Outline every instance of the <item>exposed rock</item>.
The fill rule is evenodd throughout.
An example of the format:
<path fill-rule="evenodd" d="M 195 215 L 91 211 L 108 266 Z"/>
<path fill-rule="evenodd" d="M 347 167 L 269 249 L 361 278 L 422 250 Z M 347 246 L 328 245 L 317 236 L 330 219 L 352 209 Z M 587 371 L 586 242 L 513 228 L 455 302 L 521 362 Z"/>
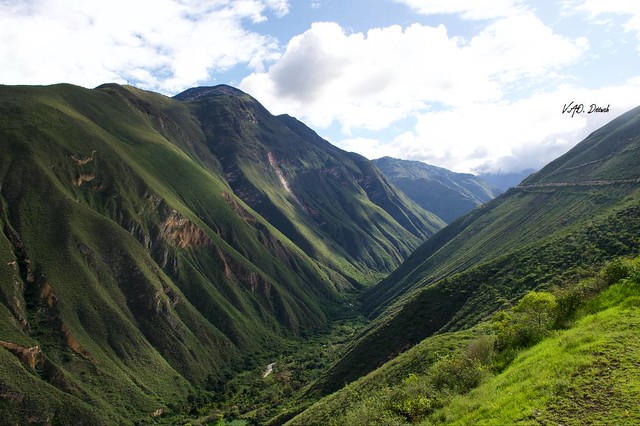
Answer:
<path fill-rule="evenodd" d="M 40 298 L 46 300 L 47 304 L 50 308 L 54 306 L 54 305 L 57 301 L 57 297 L 53 294 L 53 290 L 51 286 L 48 281 L 45 281 L 40 290 L 39 295 Z"/>
<path fill-rule="evenodd" d="M 80 186 L 85 182 L 89 182 L 95 179 L 96 177 L 95 175 L 85 174 L 79 174 L 77 178 L 73 179 L 72 181 L 74 185 L 79 187 Z"/>
<path fill-rule="evenodd" d="M 152 417 L 155 418 L 161 416 L 163 413 L 164 415 L 164 408 L 160 408 L 150 413 L 151 418 Z"/>
<path fill-rule="evenodd" d="M 274 367 L 277 363 L 274 362 L 267 365 L 263 373 L 262 372 L 262 377 L 265 378 L 273 372 Z"/>
<path fill-rule="evenodd" d="M 38 345 L 28 348 L 15 343 L 0 340 L 0 346 L 4 347 L 17 357 L 23 364 L 27 366 L 33 371 L 37 373 L 44 379 L 50 383 L 66 392 L 74 392 L 78 390 L 67 380 L 63 371 L 46 357 Z M 19 398 L 21 396 L 15 396 Z"/>
<path fill-rule="evenodd" d="M 271 294 L 271 283 L 266 280 L 262 275 L 256 272 L 248 270 L 245 266 L 235 260 L 218 249 L 217 252 L 224 265 L 224 271 L 226 279 L 230 279 L 234 277 L 241 283 L 247 286 L 252 293 L 258 291 L 262 293 L 265 297 L 269 298 Z"/>
<path fill-rule="evenodd" d="M 11 342 L 0 340 L 0 346 L 4 347 L 14 354 L 22 363 L 28 365 L 33 371 L 38 366 L 42 365 L 44 361 L 44 356 L 39 346 L 38 345 L 31 347 L 27 348 L 18 344 Z"/>
<path fill-rule="evenodd" d="M 267 154 L 269 163 L 272 167 L 285 190 L 289 193 L 294 200 L 299 203 L 298 199 L 291 189 L 289 184 L 280 168 L 276 159 L 273 153 L 270 152 Z"/>
<path fill-rule="evenodd" d="M 183 216 L 178 212 L 174 210 L 164 221 L 161 231 L 166 240 L 173 246 L 181 248 L 194 248 L 204 246 L 208 246 L 212 244 L 211 239 L 199 227 Z"/>
<path fill-rule="evenodd" d="M 90 156 L 86 157 L 82 157 L 73 155 L 70 155 L 70 157 L 76 164 L 80 165 L 84 165 L 94 160 L 93 154 L 94 155 L 96 151 L 97 150 L 93 150 Z"/>
<path fill-rule="evenodd" d="M 74 337 L 69 330 L 66 324 L 62 323 L 61 328 L 67 347 L 77 354 L 86 359 L 91 359 L 89 352 L 84 349 Z"/>
<path fill-rule="evenodd" d="M 230 206 L 238 215 L 249 224 L 254 225 L 257 223 L 257 219 L 247 210 L 233 197 L 228 193 L 223 191 L 221 194 L 225 200 Z"/>

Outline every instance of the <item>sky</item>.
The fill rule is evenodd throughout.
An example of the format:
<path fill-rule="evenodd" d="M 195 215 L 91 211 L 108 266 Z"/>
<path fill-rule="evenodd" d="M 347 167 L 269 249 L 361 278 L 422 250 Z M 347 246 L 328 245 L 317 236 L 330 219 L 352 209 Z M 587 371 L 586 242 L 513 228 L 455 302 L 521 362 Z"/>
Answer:
<path fill-rule="evenodd" d="M 273 113 L 296 116 L 333 144 L 373 159 L 384 156 L 421 161 L 460 172 L 505 173 L 540 167 L 565 152 L 601 126 L 640 103 L 640 0 L 308 0 L 39 0 L 0 0 L 0 84 L 51 84 L 65 82 L 91 88 L 106 82 L 128 84 L 172 96 L 190 87 L 230 84 L 252 95 Z"/>

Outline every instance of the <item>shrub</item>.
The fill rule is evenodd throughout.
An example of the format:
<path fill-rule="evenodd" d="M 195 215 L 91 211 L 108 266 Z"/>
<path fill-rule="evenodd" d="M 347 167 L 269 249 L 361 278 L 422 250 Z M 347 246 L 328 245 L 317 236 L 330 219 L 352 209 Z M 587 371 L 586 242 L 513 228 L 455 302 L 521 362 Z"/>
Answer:
<path fill-rule="evenodd" d="M 516 312 L 522 313 L 524 316 L 523 320 L 526 322 L 531 321 L 536 322 L 538 326 L 545 327 L 549 326 L 549 322 L 553 317 L 554 312 L 557 306 L 557 300 L 555 296 L 548 292 L 544 292 L 530 291 L 520 300 L 514 310 Z"/>
<path fill-rule="evenodd" d="M 480 384 L 486 373 L 486 367 L 479 362 L 472 360 L 460 355 L 443 358 L 432 366 L 431 375 L 434 387 L 439 390 L 447 390 L 453 393 L 462 394 L 467 392 Z"/>
<path fill-rule="evenodd" d="M 625 278 L 629 277 L 632 269 L 628 262 L 621 259 L 616 259 L 605 266 L 601 271 L 600 275 L 605 282 L 607 286 L 611 285 Z"/>
<path fill-rule="evenodd" d="M 393 403 L 391 409 L 393 412 L 401 416 L 410 422 L 414 423 L 422 419 L 432 412 L 434 408 L 433 400 L 423 395 L 415 395 L 415 396 Z"/>
<path fill-rule="evenodd" d="M 494 353 L 494 349 L 496 342 L 496 336 L 486 335 L 474 340 L 468 344 L 465 355 L 467 359 L 473 362 L 478 362 L 485 365 L 489 365 L 492 361 Z"/>
<path fill-rule="evenodd" d="M 547 292 L 530 291 L 518 303 L 511 314 L 505 311 L 499 311 L 492 317 L 492 325 L 496 335 L 495 346 L 498 351 L 502 351 L 512 348 L 528 347 L 540 341 L 547 333 L 551 326 L 557 323 L 557 316 L 558 302 L 556 296 Z M 569 304 L 574 303 L 570 298 L 562 302 Z"/>

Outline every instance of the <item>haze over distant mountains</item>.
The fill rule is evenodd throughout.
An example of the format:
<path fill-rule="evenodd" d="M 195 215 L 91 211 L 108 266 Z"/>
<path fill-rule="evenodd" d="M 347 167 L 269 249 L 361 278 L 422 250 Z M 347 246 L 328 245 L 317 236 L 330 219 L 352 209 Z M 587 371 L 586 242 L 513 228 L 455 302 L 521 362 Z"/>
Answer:
<path fill-rule="evenodd" d="M 504 191 L 512 187 L 516 186 L 535 171 L 534 169 L 527 169 L 519 172 L 499 173 L 480 173 L 478 177 L 490 184 Z"/>

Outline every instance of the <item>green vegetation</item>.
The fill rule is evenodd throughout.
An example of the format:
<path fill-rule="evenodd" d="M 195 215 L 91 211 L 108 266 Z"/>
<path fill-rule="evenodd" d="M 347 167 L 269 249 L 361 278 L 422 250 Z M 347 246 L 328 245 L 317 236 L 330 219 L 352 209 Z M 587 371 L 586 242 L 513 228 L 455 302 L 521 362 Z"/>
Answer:
<path fill-rule="evenodd" d="M 227 179 L 229 186 L 255 211 L 284 234 L 307 254 L 355 282 L 366 285 L 375 283 L 394 269 L 424 240 L 445 225 L 437 216 L 423 210 L 389 183 L 369 161 L 358 155 L 345 152 L 330 144 L 304 125 L 291 117 L 274 117 L 249 95 L 225 86 L 193 89 L 175 97 L 189 101 L 189 106 L 201 124 L 207 154 L 216 157 L 217 166 Z M 198 97 L 199 91 L 210 95 Z"/>
<path fill-rule="evenodd" d="M 318 395 L 330 393 L 380 366 L 390 358 L 434 334 L 471 327 L 487 319 L 497 310 L 512 303 L 531 290 L 545 290 L 576 281 L 600 268 L 605 262 L 618 256 L 635 254 L 640 250 L 640 168 L 640 108 L 636 108 L 595 132 L 569 152 L 527 179 L 521 187 L 514 188 L 458 219 L 430 238 L 385 279 L 365 292 L 361 300 L 364 312 L 373 321 L 344 357 L 314 386 Z"/>
<path fill-rule="evenodd" d="M 318 334 L 306 339 L 290 343 L 282 352 L 271 358 L 264 358 L 261 366 L 241 373 L 212 385 L 210 391 L 198 390 L 190 394 L 187 399 L 172 411 L 177 414 L 163 416 L 163 422 L 174 424 L 206 424 L 223 419 L 222 424 L 279 424 L 298 413 L 309 405 L 304 396 L 309 384 L 342 355 L 344 349 L 362 326 L 362 318 L 351 318 L 338 321 L 333 324 L 328 332 Z"/>
<path fill-rule="evenodd" d="M 330 393 L 381 365 L 393 356 L 433 334 L 469 328 L 491 317 L 494 312 L 513 303 L 530 290 L 543 290 L 565 285 L 590 275 L 609 259 L 638 252 L 640 248 L 640 209 L 637 192 L 633 192 L 628 198 L 617 206 L 604 209 L 605 213 L 588 217 L 588 221 L 558 229 L 554 234 L 552 223 L 537 222 L 547 233 L 536 238 L 530 234 L 528 245 L 522 237 L 525 227 L 533 232 L 535 223 L 525 223 L 519 229 L 508 232 L 493 233 L 491 227 L 517 220 L 515 216 L 507 216 L 502 220 L 492 214 L 500 207 L 493 208 L 479 219 L 479 223 L 468 226 L 463 235 L 469 235 L 468 239 L 451 239 L 438 250 L 430 246 L 438 243 L 439 234 L 419 248 L 399 269 L 364 296 L 382 301 L 382 295 L 402 291 L 402 286 L 408 283 L 416 286 L 415 291 L 408 290 L 369 324 L 366 331 L 344 356 L 314 387 L 319 394 Z M 474 256 L 482 257 L 501 246 L 503 252 L 476 263 L 466 260 Z M 571 202 L 571 195 L 560 189 L 556 195 Z M 500 209 L 506 215 L 506 207 L 516 201 L 506 199 Z M 426 250 L 435 251 L 429 258 L 421 256 Z M 491 216 L 496 220 L 490 224 L 484 216 Z M 569 220 L 567 213 L 562 219 L 558 216 L 555 220 Z M 446 227 L 445 232 L 457 225 Z"/>
<path fill-rule="evenodd" d="M 447 407 L 434 415 L 434 419 L 451 424 L 466 424 L 473 422 L 496 424 L 527 422 L 575 424 L 634 424 L 640 421 L 636 400 L 640 393 L 640 381 L 637 374 L 637 360 L 640 355 L 637 332 L 640 321 L 640 257 L 632 261 L 622 261 L 628 272 L 627 276 L 614 283 L 577 310 L 575 323 L 570 329 L 556 332 L 536 346 L 519 354 L 512 364 L 500 374 L 467 395 L 455 398 Z M 591 289 L 606 284 L 607 269 L 603 276 L 585 284 Z"/>
<path fill-rule="evenodd" d="M 363 286 L 379 279 L 398 265 L 423 240 L 444 225 L 439 219 L 412 203 L 366 163 L 322 141 L 305 139 L 302 127 L 273 116 L 245 93 L 217 93 L 190 103 L 130 87 L 111 84 L 90 90 L 63 84 L 49 87 L 0 87 L 0 225 L 0 349 L 3 359 L 11 359 L 0 378 L 1 414 L 64 422 L 73 406 L 77 423 L 102 424 L 145 422 L 189 412 L 213 395 L 218 398 L 226 383 L 237 373 L 252 370 L 302 338 L 327 330 L 333 320 L 354 316 L 353 299 Z M 28 391 L 39 383 L 45 391 Z"/>
<path fill-rule="evenodd" d="M 574 424 L 594 424 L 603 423 L 630 424 L 639 420 L 635 404 L 640 388 L 640 381 L 635 373 L 637 357 L 640 353 L 636 332 L 640 319 L 640 257 L 632 260 L 620 259 L 610 263 L 596 276 L 554 292 L 529 292 L 511 309 L 497 312 L 490 323 L 475 327 L 476 337 L 471 340 L 461 332 L 449 333 L 429 338 L 394 361 L 407 365 L 416 363 L 436 339 L 458 339 L 457 348 L 451 347 L 427 367 L 417 368 L 412 372 L 387 365 L 319 402 L 293 420 L 290 424 L 344 424 L 357 425 L 380 424 L 513 424 L 521 422 Z M 571 309 L 562 309 L 561 304 L 569 299 L 573 301 Z"/>
<path fill-rule="evenodd" d="M 69 85 L 0 88 L 0 414 L 7 423 L 158 424 L 323 424 L 535 421 L 588 422 L 636 420 L 629 401 L 638 394 L 638 383 L 630 377 L 637 350 L 631 331 L 638 321 L 637 260 L 608 261 L 640 251 L 640 137 L 640 109 L 620 117 L 516 188 L 443 227 L 445 222 L 407 198 L 366 158 L 335 148 L 293 117 L 271 115 L 249 95 L 225 86 L 192 89 L 173 99 L 127 86 L 108 84 L 90 91 Z"/>

